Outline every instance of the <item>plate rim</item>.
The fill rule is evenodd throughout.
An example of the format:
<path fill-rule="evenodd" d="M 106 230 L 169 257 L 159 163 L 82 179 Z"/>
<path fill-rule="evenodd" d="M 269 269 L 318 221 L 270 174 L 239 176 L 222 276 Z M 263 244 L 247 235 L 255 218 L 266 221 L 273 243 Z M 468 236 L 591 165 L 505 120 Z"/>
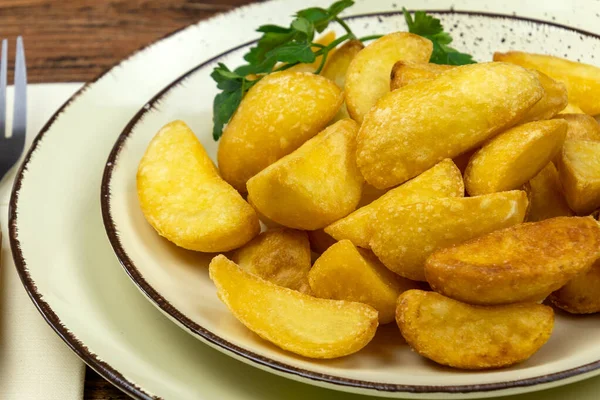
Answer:
<path fill-rule="evenodd" d="M 77 99 L 81 95 L 106 75 L 116 68 L 125 64 L 139 54 L 149 51 L 152 46 L 193 26 L 224 16 L 244 8 L 257 5 L 253 3 L 232 9 L 178 29 L 142 46 L 114 64 L 86 83 L 61 105 L 35 137 L 22 162 L 18 169 L 11 193 L 9 205 L 9 219 L 8 224 L 10 247 L 16 270 L 29 297 L 46 322 L 72 351 L 89 366 L 116 387 L 133 398 L 147 400 L 160 399 L 160 397 L 151 395 L 123 375 L 109 364 L 103 361 L 82 342 L 65 326 L 49 304 L 44 300 L 28 270 L 26 261 L 20 246 L 17 227 L 18 215 L 18 197 L 27 167 L 44 136 L 53 125 L 57 118 L 71 106 Z M 585 30 L 553 22 L 526 17 L 496 13 L 470 12 L 473 14 L 477 14 L 517 19 L 559 27 L 583 34 L 600 38 L 600 36 Z M 465 13 L 461 10 L 454 10 L 455 13 Z M 440 12 L 440 10 L 432 10 L 432 12 Z"/>
<path fill-rule="evenodd" d="M 157 307 L 183 328 L 207 344 L 215 347 L 226 354 L 254 366 L 290 379 L 297 377 L 330 385 L 340 388 L 351 388 L 392 393 L 410 393 L 421 394 L 444 393 L 450 394 L 488 392 L 534 386 L 563 380 L 600 369 L 600 358 L 596 361 L 566 370 L 529 378 L 494 383 L 461 385 L 445 385 L 441 386 L 394 384 L 353 379 L 316 372 L 277 361 L 236 345 L 226 340 L 195 322 L 181 312 L 148 283 L 130 258 L 120 240 L 116 224 L 112 217 L 110 203 L 111 195 L 110 188 L 112 176 L 121 151 L 137 126 L 147 114 L 155 110 L 162 99 L 200 69 L 231 53 L 256 42 L 253 40 L 228 49 L 201 63 L 179 76 L 150 99 L 133 117 L 118 136 L 105 164 L 101 185 L 101 207 L 104 226 L 110 243 L 120 264 L 138 289 Z M 451 7 L 447 9 L 422 11 L 433 14 L 454 14 L 516 20 L 568 30 L 600 40 L 599 34 L 561 24 L 553 21 L 545 21 L 533 18 L 490 12 L 455 10 Z M 373 17 L 402 15 L 402 11 L 387 11 L 352 15 L 342 18 L 346 20 Z"/>

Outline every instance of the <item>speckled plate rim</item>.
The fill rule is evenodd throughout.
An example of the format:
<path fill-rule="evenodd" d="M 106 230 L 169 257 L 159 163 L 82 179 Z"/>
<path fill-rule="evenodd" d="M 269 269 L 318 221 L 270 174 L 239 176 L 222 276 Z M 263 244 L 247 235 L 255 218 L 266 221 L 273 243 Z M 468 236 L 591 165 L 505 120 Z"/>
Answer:
<path fill-rule="evenodd" d="M 554 382 L 556 386 L 600 374 L 600 360 L 574 368 L 550 374 L 524 379 L 493 383 L 473 385 L 445 385 L 441 386 L 389 384 L 378 382 L 358 380 L 320 373 L 300 368 L 262 356 L 250 350 L 237 346 L 198 324 L 182 313 L 149 284 L 136 266 L 120 241 L 117 226 L 111 214 L 111 179 L 121 151 L 132 134 L 145 115 L 153 110 L 169 92 L 179 86 L 188 78 L 202 68 L 237 50 L 256 42 L 250 41 L 230 49 L 200 64 L 173 81 L 157 94 L 132 118 L 118 138 L 108 158 L 102 179 L 101 194 L 102 217 L 109 240 L 123 268 L 140 290 L 166 315 L 206 343 L 229 355 L 248 363 L 289 378 L 299 377 L 337 386 L 357 388 L 382 392 L 423 394 L 432 393 L 441 393 L 454 394 L 499 391 L 509 389 L 536 386 Z M 517 20 L 569 30 L 587 36 L 600 39 L 600 35 L 553 22 L 518 16 L 495 13 L 463 11 L 451 9 L 445 10 L 425 10 L 433 14 L 458 14 Z M 343 18 L 349 20 L 369 17 L 402 15 L 400 11 L 390 11 L 354 15 Z"/>

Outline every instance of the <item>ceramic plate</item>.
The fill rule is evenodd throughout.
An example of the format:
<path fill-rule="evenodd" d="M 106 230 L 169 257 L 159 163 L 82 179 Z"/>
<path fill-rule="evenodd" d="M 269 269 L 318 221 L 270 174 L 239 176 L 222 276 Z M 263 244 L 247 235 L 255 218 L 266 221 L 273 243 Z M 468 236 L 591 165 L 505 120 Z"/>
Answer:
<path fill-rule="evenodd" d="M 138 398 L 199 399 L 353 399 L 355 395 L 341 394 L 278 378 L 222 355 L 179 329 L 147 302 L 126 277 L 114 256 L 104 230 L 100 209 L 100 186 L 106 158 L 120 133 L 151 97 L 184 73 L 255 36 L 254 30 L 259 24 L 279 22 L 298 9 L 322 2 L 299 1 L 277 1 L 245 7 L 185 29 L 137 53 L 87 86 L 59 110 L 37 137 L 19 172 L 11 198 L 10 231 L 12 252 L 27 291 L 48 322 L 71 348 L 87 363 L 128 394 Z M 319 367 L 337 374 L 316 375 L 312 362 L 304 368 L 294 366 L 306 362 L 259 343 L 248 333 L 243 333 L 224 317 L 221 321 L 241 336 L 229 340 L 217 335 L 230 329 L 214 329 L 213 345 L 223 346 L 227 342 L 235 346 L 226 351 L 247 361 L 250 353 L 264 352 L 259 361 L 262 368 L 321 385 L 379 395 L 434 398 L 490 396 L 542 389 L 582 379 L 596 374 L 593 354 L 598 351 L 585 336 L 595 327 L 594 317 L 583 324 L 575 318 L 569 330 L 557 329 L 551 351 L 539 354 L 533 362 L 508 372 L 512 378 L 497 378 L 497 372 L 480 374 L 476 384 L 465 374 L 436 367 L 408 353 L 400 343 L 371 359 L 372 371 L 355 379 L 356 385 L 349 386 L 345 376 L 353 373 L 352 357 L 335 361 Z M 524 1 L 504 2 L 488 9 L 476 1 L 455 1 L 455 11 L 499 12 L 552 21 L 553 17 L 586 30 L 594 30 L 593 2 L 580 11 L 558 2 L 543 7 Z M 558 44 L 541 38 L 538 46 L 546 45 L 549 52 L 567 51 L 570 44 L 586 62 L 597 47 L 586 47 L 595 41 L 587 34 L 524 21 L 518 22 L 498 22 L 510 29 L 521 23 L 529 28 L 514 38 L 539 31 L 552 37 L 561 31 Z M 178 285 L 182 275 L 196 280 L 205 273 L 201 266 L 192 271 L 185 266 L 191 260 L 188 253 L 178 253 L 162 241 L 158 247 L 175 255 L 174 275 L 163 275 L 167 285 Z M 212 92 L 195 92 L 196 107 L 189 103 L 180 109 L 176 117 L 186 119 L 200 135 L 202 131 L 202 113 Z M 115 173 L 127 166 L 125 154 L 130 153 L 130 164 L 143 146 L 134 146 L 135 141 L 146 143 L 148 137 L 139 124 L 125 145 Z M 382 359 L 401 373 L 419 370 L 422 376 L 412 373 L 412 381 L 380 380 L 375 376 Z M 358 14 L 394 11 L 395 1 L 360 1 L 352 11 Z M 474 19 L 464 27 L 470 32 L 485 31 L 502 43 L 498 29 L 478 25 L 493 24 L 494 17 L 484 21 Z M 134 214 L 135 204 L 127 204 L 127 181 L 121 180 L 122 210 L 132 210 L 130 226 L 138 230 L 139 214 Z M 404 1 L 407 8 L 449 9 L 448 1 Z M 152 112 L 141 123 L 159 122 L 168 115 Z M 214 294 L 200 286 L 191 291 L 189 298 Z M 192 86 L 203 74 L 193 72 L 181 87 Z M 159 107 L 178 100 L 178 89 L 164 98 Z M 363 23 L 364 31 L 374 30 L 379 20 L 375 17 Z M 466 50 L 477 46 L 459 38 L 457 45 Z M 578 389 L 570 388 L 553 394 L 558 399 Z M 479 59 L 489 58 L 489 51 L 474 52 Z M 224 312 L 220 304 L 214 303 L 214 313 Z M 448 14 L 447 21 L 468 17 Z M 239 53 L 227 54 L 234 62 Z M 591 382 L 577 387 L 589 390 Z M 444 379 L 430 378 L 442 374 Z M 385 342 L 385 336 L 374 344 Z"/>

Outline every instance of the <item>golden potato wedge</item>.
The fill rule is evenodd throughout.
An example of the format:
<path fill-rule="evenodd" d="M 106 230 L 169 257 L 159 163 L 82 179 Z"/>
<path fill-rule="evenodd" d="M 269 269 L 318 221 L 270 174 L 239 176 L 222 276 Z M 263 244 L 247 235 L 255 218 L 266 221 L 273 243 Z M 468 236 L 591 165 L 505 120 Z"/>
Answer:
<path fill-rule="evenodd" d="M 377 188 L 385 188 L 400 184 L 426 170 L 445 158 L 452 158 L 478 146 L 485 140 L 521 120 L 529 108 L 543 96 L 544 90 L 536 76 L 526 69 L 506 63 L 480 63 L 453 68 L 432 81 L 413 84 L 392 92 L 381 98 L 365 117 L 357 138 L 357 163 L 366 181 Z"/>
<path fill-rule="evenodd" d="M 542 98 L 530 108 L 520 123 L 524 123 L 552 118 L 564 109 L 568 104 L 568 96 L 566 86 L 561 82 L 555 80 L 549 77 L 545 74 L 536 70 L 531 70 L 538 78 L 544 89 L 544 94 Z"/>
<path fill-rule="evenodd" d="M 399 60 L 423 62 L 428 62 L 434 49 L 431 41 L 420 36 L 406 32 L 396 32 L 384 36 L 374 41 L 358 53 L 349 65 L 346 76 L 346 80 L 344 88 L 347 108 L 351 117 L 360 124 L 367 113 L 374 106 L 378 99 L 390 91 L 390 76 L 393 65 Z"/>
<path fill-rule="evenodd" d="M 311 250 L 316 253 L 321 254 L 334 244 L 336 243 L 336 240 L 333 238 L 322 229 L 316 229 L 318 230 L 308 231 L 307 232 L 310 244 Z"/>
<path fill-rule="evenodd" d="M 585 112 L 578 106 L 572 103 L 568 103 L 568 105 L 557 115 L 566 114 L 585 114 Z"/>
<path fill-rule="evenodd" d="M 321 228 L 353 211 L 360 200 L 363 181 L 355 162 L 355 138 L 358 127 L 354 120 L 346 119 L 333 124 L 291 154 L 282 158 L 252 178 L 248 182 L 248 199 L 251 204 L 270 219 L 287 227 L 308 230 L 315 230 Z"/>
<path fill-rule="evenodd" d="M 400 275 L 412 280 L 425 281 L 424 264 L 429 255 L 441 248 L 461 243 L 478 236 L 523 222 L 528 202 L 524 191 L 512 191 L 468 198 L 444 198 L 432 199 L 426 202 L 407 205 L 401 205 L 390 203 L 379 209 L 373 221 L 373 235 L 370 241 L 371 249 L 387 268 Z"/>
<path fill-rule="evenodd" d="M 432 80 L 442 73 L 454 68 L 454 66 L 429 63 L 422 63 L 407 61 L 399 61 L 394 64 L 391 73 L 391 78 L 390 87 L 391 91 L 398 89 L 407 85 L 424 81 L 430 81 Z"/>
<path fill-rule="evenodd" d="M 351 61 L 364 47 L 361 41 L 355 40 L 350 40 L 343 45 L 328 57 L 327 63 L 321 73 L 321 75 L 333 81 L 340 89 L 344 89 L 346 74 L 347 70 Z M 344 102 L 333 120 L 333 122 L 348 118 L 351 118 L 348 112 L 346 104 Z"/>
<path fill-rule="evenodd" d="M 277 285 L 299 291 L 307 294 L 311 294 L 308 278 L 308 274 L 311 267 L 311 252 L 307 232 L 284 228 L 285 229 L 270 230 L 262 233 L 232 254 L 232 259 L 239 267 L 248 272 L 258 276 Z"/>
<path fill-rule="evenodd" d="M 418 283 L 398 276 L 383 266 L 379 260 L 368 250 L 358 249 L 348 240 L 343 240 L 334 244 L 317 259 L 309 274 L 310 287 L 315 295 L 322 298 L 360 302 L 370 305 L 379 312 L 379 324 L 385 324 L 394 321 L 396 302 L 399 295 L 406 290 L 418 288 Z"/>
<path fill-rule="evenodd" d="M 583 215 L 588 214 L 600 207 L 600 142 L 593 141 L 573 140 L 567 140 L 564 145 L 561 156 L 558 163 L 559 174 L 565 193 L 567 201 L 571 209 L 578 214 Z"/>
<path fill-rule="evenodd" d="M 260 229 L 259 221 L 255 212 L 233 188 L 223 180 L 200 142 L 188 126 L 183 121 L 173 121 L 162 128 L 151 141 L 139 165 L 137 173 L 137 192 L 141 208 L 146 219 L 159 234 L 177 245 L 186 249 L 207 252 L 216 252 L 232 250 L 243 245 L 259 233 Z"/>
<path fill-rule="evenodd" d="M 600 312 L 600 260 L 597 260 L 591 268 L 571 280 L 564 286 L 552 294 L 548 298 L 549 302 L 556 307 L 573 314 L 588 314 Z"/>
<path fill-rule="evenodd" d="M 517 189 L 532 178 L 558 154 L 564 142 L 567 129 L 567 123 L 560 119 L 547 120 L 531 122 L 512 128 L 493 138 L 471 157 L 464 176 L 466 192 L 473 196 Z"/>
<path fill-rule="evenodd" d="M 355 245 L 364 248 L 369 248 L 369 242 L 374 233 L 373 221 L 379 209 L 391 204 L 396 206 L 426 201 L 431 198 L 446 197 L 463 197 L 465 192 L 461 173 L 450 159 L 446 159 L 413 179 L 389 191 L 383 196 L 369 204 L 360 208 L 349 215 L 333 223 L 325 228 L 326 232 L 337 240 L 348 239 Z"/>
<path fill-rule="evenodd" d="M 596 120 L 596 119 L 586 114 L 560 114 L 554 118 L 564 119 L 568 124 L 566 140 L 583 140 L 600 141 L 600 125 Z"/>
<path fill-rule="evenodd" d="M 317 298 L 286 288 L 278 286 L 246 272 L 222 255 L 217 255 L 211 262 L 209 268 L 210 277 L 218 289 L 218 295 L 238 320 L 257 335 L 283 349 L 306 357 L 326 359 L 339 357 L 355 353 L 369 343 L 376 331 L 378 324 L 378 312 L 370 306 L 362 303 Z"/>
<path fill-rule="evenodd" d="M 582 63 L 570 61 L 562 58 L 546 55 L 528 53 L 516 51 L 512 51 L 505 53 L 494 53 L 494 61 L 508 62 L 532 69 L 536 69 L 552 78 L 565 84 L 568 90 L 569 102 L 577 105 L 586 113 L 592 115 L 600 114 L 600 68 L 590 65 Z"/>
<path fill-rule="evenodd" d="M 218 165 L 223 178 L 239 191 L 245 193 L 247 180 L 274 162 L 298 148 L 305 142 L 322 130 L 338 111 L 343 101 L 342 91 L 331 81 L 318 75 L 307 73 L 283 71 L 266 76 L 248 91 L 231 120 L 224 130 L 218 147 Z"/>
<path fill-rule="evenodd" d="M 563 83 L 553 80 L 546 75 L 536 70 L 531 70 L 538 78 L 544 90 L 544 94 L 541 99 L 530 108 L 519 123 L 524 123 L 533 121 L 549 119 L 563 110 L 567 106 L 568 100 L 566 87 Z M 396 63 L 392 71 L 391 91 L 409 84 L 432 80 L 442 73 L 454 68 L 454 66 L 446 65 L 401 62 Z"/>
<path fill-rule="evenodd" d="M 600 226 L 590 217 L 558 217 L 537 222 L 526 223 L 499 230 L 452 247 L 438 250 L 429 257 L 425 264 L 425 277 L 434 290 L 451 298 L 472 304 L 491 305 L 543 300 L 554 291 L 565 285 L 571 279 L 590 268 L 593 262 L 600 257 Z"/>
<path fill-rule="evenodd" d="M 396 320 L 402 334 L 410 346 L 419 354 L 437 363 L 457 368 L 473 370 L 506 367 L 528 359 L 544 345 L 550 337 L 554 326 L 554 313 L 550 307 L 533 303 L 518 304 L 490 307 L 469 305 L 443 296 L 437 293 L 410 289 L 399 296 L 396 314 Z"/>
<path fill-rule="evenodd" d="M 523 189 L 528 194 L 529 204 L 529 209 L 527 215 L 526 220 L 530 222 L 534 222 L 561 216 L 572 216 L 573 214 L 566 201 L 557 170 L 554 164 L 550 161 L 537 175 L 524 185 Z"/>
<path fill-rule="evenodd" d="M 357 40 L 350 40 L 345 43 L 338 49 L 334 53 L 329 56 L 326 64 L 321 73 L 321 75 L 333 81 L 339 87 L 343 89 L 345 84 L 347 70 L 351 62 L 354 58 L 364 47 L 361 41 Z"/>

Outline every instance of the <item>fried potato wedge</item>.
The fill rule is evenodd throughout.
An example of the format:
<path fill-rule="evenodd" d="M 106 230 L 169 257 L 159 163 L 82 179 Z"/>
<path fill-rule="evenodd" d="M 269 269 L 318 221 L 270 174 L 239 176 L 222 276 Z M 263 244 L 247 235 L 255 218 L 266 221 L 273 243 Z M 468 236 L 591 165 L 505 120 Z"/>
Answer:
<path fill-rule="evenodd" d="M 289 155 L 282 158 L 249 180 L 247 185 L 249 202 L 268 218 L 282 225 L 292 228 L 308 230 L 320 229 L 352 212 L 361 198 L 363 179 L 355 163 L 355 138 L 358 127 L 354 120 L 346 119 L 333 124 Z"/>
<path fill-rule="evenodd" d="M 471 157 L 464 176 L 466 190 L 472 196 L 517 189 L 532 178 L 558 154 L 565 140 L 567 128 L 567 123 L 560 119 L 529 122 L 508 130 L 493 138 Z"/>
<path fill-rule="evenodd" d="M 188 126 L 183 121 L 174 121 L 164 126 L 151 141 L 138 167 L 137 176 L 137 192 L 141 208 L 146 219 L 159 234 L 177 245 L 186 249 L 207 252 L 227 251 L 240 247 L 257 235 L 260 230 L 259 220 L 254 210 L 233 188 L 220 177 L 217 170 L 200 142 Z"/>
<path fill-rule="evenodd" d="M 572 103 L 568 103 L 568 104 L 559 114 L 559 115 L 564 114 L 585 114 L 585 112 L 578 106 Z"/>
<path fill-rule="evenodd" d="M 478 236 L 522 222 L 525 216 L 528 201 L 524 191 L 512 191 L 468 198 L 446 198 L 432 199 L 426 202 L 407 205 L 401 205 L 390 203 L 379 209 L 373 221 L 374 228 L 370 245 L 371 249 L 387 268 L 400 275 L 412 280 L 425 281 L 424 265 L 428 256 L 438 249 L 461 243 Z"/>
<path fill-rule="evenodd" d="M 317 259 L 309 274 L 309 280 L 313 293 L 318 297 L 339 300 L 355 301 L 370 305 L 379 312 L 379 324 L 386 324 L 394 321 L 396 302 L 399 295 L 406 290 L 418 288 L 418 283 L 398 276 L 383 266 L 379 260 L 368 250 L 358 249 L 348 240 L 343 240 L 334 244 Z"/>
<path fill-rule="evenodd" d="M 331 81 L 321 76 L 310 73 L 284 71 L 268 75 L 263 78 L 248 91 L 231 120 L 224 130 L 218 147 L 218 165 L 223 178 L 239 191 L 245 193 L 247 180 L 274 162 L 298 148 L 305 142 L 322 130 L 337 113 L 343 101 L 342 91 Z"/>
<path fill-rule="evenodd" d="M 592 115 L 600 114 L 600 68 L 590 65 L 582 63 L 570 61 L 562 58 L 546 55 L 528 53 L 516 51 L 511 51 L 506 53 L 495 53 L 493 59 L 496 61 L 508 62 L 539 71 L 558 81 L 563 82 L 566 86 L 568 91 L 569 101 L 577 105 L 586 113 Z"/>
<path fill-rule="evenodd" d="M 529 203 L 529 208 L 526 219 L 530 222 L 534 222 L 561 216 L 572 216 L 573 212 L 568 207 L 560 181 L 558 172 L 554 164 L 550 162 L 533 178 L 529 182 L 525 184 L 523 188 L 528 195 Z"/>
<path fill-rule="evenodd" d="M 375 104 L 377 100 L 390 91 L 390 75 L 393 65 L 399 60 L 423 62 L 429 61 L 433 50 L 433 45 L 431 41 L 420 36 L 406 32 L 396 32 L 384 36 L 374 41 L 358 53 L 348 67 L 344 89 L 346 94 L 346 103 L 350 116 L 360 124 L 364 117 Z"/>
<path fill-rule="evenodd" d="M 399 296 L 396 314 L 396 320 L 402 334 L 410 346 L 419 354 L 437 363 L 457 368 L 473 370 L 506 367 L 528 359 L 544 345 L 550 337 L 554 326 L 554 313 L 550 307 L 533 303 L 489 307 L 468 305 L 433 292 L 410 290 Z"/>
<path fill-rule="evenodd" d="M 350 64 L 355 57 L 364 47 L 361 41 L 357 40 L 350 40 L 345 43 L 338 49 L 334 53 L 329 56 L 326 64 L 321 73 L 321 75 L 333 81 L 339 87 L 343 90 L 346 79 L 346 74 Z"/>
<path fill-rule="evenodd" d="M 559 217 L 536 222 L 526 223 L 499 230 L 452 247 L 438 250 L 429 257 L 425 264 L 425 277 L 434 290 L 449 297 L 472 304 L 493 305 L 542 300 L 576 276 L 590 268 L 593 262 L 600 257 L 600 227 L 592 217 Z"/>
<path fill-rule="evenodd" d="M 328 234 L 322 229 L 318 229 L 311 231 L 307 231 L 308 236 L 311 250 L 316 253 L 321 254 L 334 244 L 336 243 L 336 240 Z"/>
<path fill-rule="evenodd" d="M 461 173 L 450 159 L 446 159 L 413 179 L 389 191 L 383 196 L 369 204 L 360 208 L 349 215 L 333 223 L 325 228 L 326 232 L 337 240 L 348 239 L 355 245 L 364 248 L 369 248 L 369 243 L 374 232 L 373 221 L 379 209 L 383 208 L 389 204 L 398 206 L 426 201 L 431 198 L 446 197 L 464 197 L 464 187 Z"/>
<path fill-rule="evenodd" d="M 285 228 L 284 229 L 270 230 L 262 233 L 232 254 L 232 259 L 239 267 L 248 272 L 258 276 L 277 285 L 300 291 L 307 294 L 311 294 L 308 278 L 308 274 L 311 268 L 311 252 L 307 232 Z"/>
<path fill-rule="evenodd" d="M 548 301 L 554 306 L 573 314 L 588 314 L 600 312 L 600 260 L 597 260 L 591 268 L 571 280 L 564 286 L 549 296 Z"/>
<path fill-rule="evenodd" d="M 530 108 L 520 122 L 523 123 L 551 118 L 564 110 L 568 103 L 568 97 L 566 87 L 563 83 L 553 80 L 546 75 L 536 70 L 531 70 L 538 78 L 544 90 L 544 94 L 541 99 Z M 395 64 L 392 70 L 391 85 L 391 91 L 409 84 L 432 80 L 442 73 L 454 68 L 455 66 L 445 65 L 402 62 L 402 61 Z"/>
<path fill-rule="evenodd" d="M 600 207 L 600 142 L 593 141 L 569 140 L 564 144 L 561 156 L 558 164 L 559 174 L 565 193 L 567 201 L 571 209 L 578 214 L 583 215 L 588 214 Z"/>
<path fill-rule="evenodd" d="M 520 123 L 524 123 L 552 118 L 554 116 L 565 109 L 568 104 L 568 96 L 566 86 L 561 82 L 555 80 L 549 77 L 545 74 L 536 70 L 532 70 L 538 78 L 544 89 L 544 94 L 541 99 L 530 108 L 523 119 Z"/>
<path fill-rule="evenodd" d="M 415 83 L 432 80 L 442 73 L 454 68 L 454 66 L 429 63 L 422 63 L 406 61 L 397 61 L 392 68 L 390 87 L 391 91 Z"/>
<path fill-rule="evenodd" d="M 445 158 L 452 158 L 478 146 L 485 140 L 519 121 L 525 114 L 545 93 L 537 77 L 531 72 L 520 67 L 504 63 L 481 63 L 453 68 L 432 81 L 413 84 L 392 92 L 382 97 L 366 116 L 361 126 L 357 140 L 357 163 L 366 181 L 378 188 L 385 188 L 400 184 L 426 170 Z"/>
<path fill-rule="evenodd" d="M 596 119 L 586 114 L 560 114 L 554 118 L 564 119 L 568 124 L 566 140 L 581 140 L 600 141 L 600 125 L 596 120 Z"/>
<path fill-rule="evenodd" d="M 333 81 L 341 89 L 343 89 L 345 84 L 346 74 L 350 63 L 354 58 L 364 47 L 361 41 L 357 40 L 348 41 L 327 58 L 327 62 L 321 73 L 321 75 Z M 335 122 L 348 118 L 350 118 L 345 101 L 332 121 Z"/>
<path fill-rule="evenodd" d="M 340 357 L 354 353 L 368 344 L 375 334 L 378 324 L 378 313 L 372 307 L 362 303 L 316 298 L 287 288 L 281 287 L 244 271 L 223 255 L 217 255 L 211 262 L 209 268 L 210 277 L 218 289 L 218 295 L 240 322 L 262 338 L 286 350 L 306 357 L 326 359 Z"/>

